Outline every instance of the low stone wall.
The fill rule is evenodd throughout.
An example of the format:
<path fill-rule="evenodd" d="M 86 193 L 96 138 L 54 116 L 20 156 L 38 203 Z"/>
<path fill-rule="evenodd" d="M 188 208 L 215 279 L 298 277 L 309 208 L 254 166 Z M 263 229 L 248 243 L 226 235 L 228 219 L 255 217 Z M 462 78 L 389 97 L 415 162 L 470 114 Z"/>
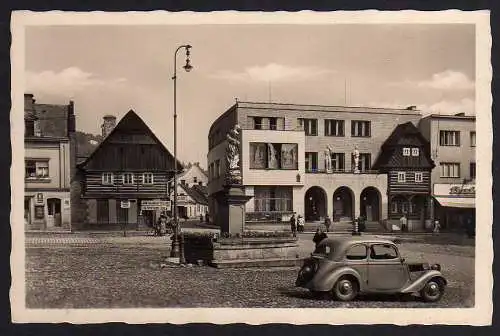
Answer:
<path fill-rule="evenodd" d="M 256 261 L 277 260 L 289 260 L 298 258 L 298 244 L 296 238 L 273 237 L 259 238 L 220 238 L 214 241 L 207 239 L 194 239 L 187 236 L 184 240 L 184 256 L 187 263 L 197 263 L 200 259 L 206 264 L 216 265 L 218 263 L 226 263 L 231 262 L 238 263 L 251 260 L 255 263 Z"/>

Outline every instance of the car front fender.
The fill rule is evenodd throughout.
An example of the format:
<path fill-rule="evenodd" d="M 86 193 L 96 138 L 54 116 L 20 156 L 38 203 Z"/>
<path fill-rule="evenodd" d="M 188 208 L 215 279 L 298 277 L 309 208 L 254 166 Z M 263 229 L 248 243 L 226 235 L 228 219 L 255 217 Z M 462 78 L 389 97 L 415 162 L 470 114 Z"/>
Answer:
<path fill-rule="evenodd" d="M 414 281 L 405 287 L 401 290 L 401 293 L 415 293 L 420 291 L 430 279 L 434 278 L 438 278 L 442 280 L 445 286 L 447 284 L 447 280 L 443 277 L 442 273 L 436 270 L 429 270 L 423 274 L 418 278 Z"/>
<path fill-rule="evenodd" d="M 360 289 L 364 288 L 362 280 L 360 274 L 355 270 L 349 267 L 341 267 L 321 276 L 317 276 L 313 278 L 312 283 L 312 288 L 317 291 L 330 291 L 338 280 L 340 278 L 343 276 L 351 276 L 357 279 L 359 286 L 360 284 Z"/>

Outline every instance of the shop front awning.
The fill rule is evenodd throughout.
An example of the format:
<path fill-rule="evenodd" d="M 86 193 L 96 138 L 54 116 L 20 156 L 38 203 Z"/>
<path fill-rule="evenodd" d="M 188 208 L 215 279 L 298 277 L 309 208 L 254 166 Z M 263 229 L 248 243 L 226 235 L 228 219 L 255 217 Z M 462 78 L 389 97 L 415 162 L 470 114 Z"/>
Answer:
<path fill-rule="evenodd" d="M 463 208 L 475 208 L 475 198 L 473 197 L 460 197 L 462 198 L 456 197 L 434 197 L 440 205 L 444 207 Z"/>

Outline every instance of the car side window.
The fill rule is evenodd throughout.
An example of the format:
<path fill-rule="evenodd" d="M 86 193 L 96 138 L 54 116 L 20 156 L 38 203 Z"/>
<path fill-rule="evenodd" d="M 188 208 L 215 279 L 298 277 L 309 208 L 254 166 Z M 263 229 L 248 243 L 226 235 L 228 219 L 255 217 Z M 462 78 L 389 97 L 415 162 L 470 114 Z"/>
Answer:
<path fill-rule="evenodd" d="M 398 254 L 396 249 L 394 246 L 387 244 L 376 244 L 371 246 L 370 253 L 370 258 L 376 260 L 390 260 L 398 258 Z"/>
<path fill-rule="evenodd" d="M 351 260 L 363 260 L 367 258 L 367 249 L 365 245 L 361 245 L 359 244 L 351 247 L 347 250 L 346 255 L 346 259 Z"/>

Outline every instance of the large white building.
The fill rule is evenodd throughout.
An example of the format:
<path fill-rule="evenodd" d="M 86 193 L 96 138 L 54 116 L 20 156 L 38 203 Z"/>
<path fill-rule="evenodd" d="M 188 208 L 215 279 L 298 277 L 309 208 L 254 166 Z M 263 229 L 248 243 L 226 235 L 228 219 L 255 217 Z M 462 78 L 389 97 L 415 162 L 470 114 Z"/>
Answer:
<path fill-rule="evenodd" d="M 226 134 L 237 124 L 241 127 L 241 160 L 242 182 L 246 194 L 253 197 L 246 203 L 246 221 L 283 221 L 288 219 L 293 212 L 304 215 L 307 221 L 323 220 L 326 215 L 333 217 L 334 222 L 348 222 L 361 215 L 373 222 L 384 223 L 388 217 L 387 174 L 372 170 L 372 165 L 380 153 L 381 146 L 397 126 L 409 122 L 417 126 L 422 114 L 412 106 L 404 109 L 371 108 L 238 102 L 216 119 L 209 131 L 209 151 L 207 156 L 209 171 L 208 191 L 210 216 L 217 216 L 218 200 L 217 194 L 223 191 L 226 168 L 224 159 L 227 146 Z M 360 172 L 355 172 L 354 151 L 359 153 L 358 168 Z"/>

